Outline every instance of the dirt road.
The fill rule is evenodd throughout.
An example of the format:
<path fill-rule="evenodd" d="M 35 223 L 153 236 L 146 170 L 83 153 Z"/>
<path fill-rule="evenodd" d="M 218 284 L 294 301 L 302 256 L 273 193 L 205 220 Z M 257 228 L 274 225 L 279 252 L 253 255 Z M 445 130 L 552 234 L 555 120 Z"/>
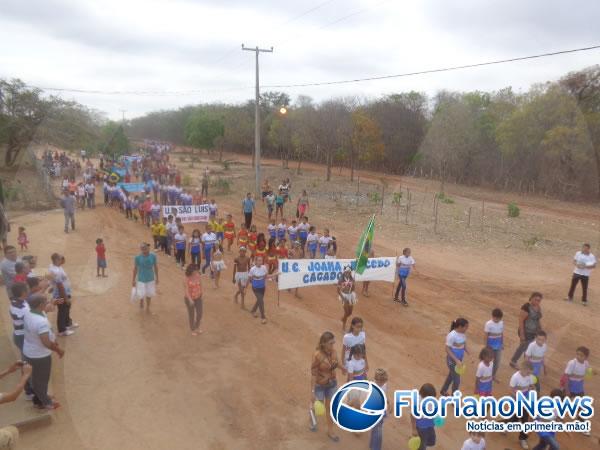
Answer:
<path fill-rule="evenodd" d="M 38 254 L 42 273 L 49 263 L 49 256 L 54 250 L 66 254 L 66 269 L 74 284 L 73 316 L 82 326 L 74 336 L 60 339 L 67 351 L 64 360 L 55 359 L 51 389 L 64 406 L 54 414 L 54 425 L 24 433 L 20 448 L 35 450 L 124 449 L 242 449 L 368 449 L 368 436 L 355 437 L 344 432 L 338 445 L 326 440 L 324 428 L 313 434 L 307 428 L 307 411 L 310 398 L 310 359 L 321 332 L 332 329 L 341 347 L 341 308 L 332 286 L 303 289 L 301 301 L 284 291 L 277 308 L 275 284 L 268 285 L 266 300 L 269 323 L 265 325 L 232 303 L 231 254 L 225 255 L 228 268 L 219 290 L 214 290 L 205 277 L 203 336 L 190 337 L 182 290 L 183 273 L 167 258 L 159 254 L 160 274 L 159 294 L 154 304 L 157 316 L 148 316 L 129 302 L 132 262 L 140 241 L 150 239 L 147 229 L 100 205 L 96 210 L 79 212 L 76 233 L 63 234 L 61 211 L 19 217 L 30 235 L 32 253 Z M 370 368 L 385 367 L 390 375 L 389 389 L 416 387 L 430 381 L 439 388 L 445 377 L 444 339 L 451 321 L 461 315 L 472 321 L 468 336 L 472 350 L 463 389 L 472 392 L 476 356 L 483 343 L 483 326 L 494 306 L 504 309 L 507 342 L 496 393 L 506 393 L 511 370 L 507 361 L 515 347 L 517 311 L 532 290 L 544 291 L 544 326 L 549 333 L 548 375 L 542 382 L 544 393 L 555 385 L 578 344 L 592 347 L 591 365 L 597 367 L 598 304 L 593 296 L 589 309 L 562 302 L 570 271 L 569 258 L 550 258 L 531 253 L 507 251 L 481 252 L 463 251 L 460 247 L 412 246 L 419 270 L 409 281 L 409 309 L 391 302 L 391 284 L 373 283 L 370 298 L 361 298 L 354 312 L 365 320 Z M 389 419 L 385 425 L 384 449 L 404 448 L 410 433 L 409 419 Z M 466 437 L 463 422 L 452 418 L 438 432 L 438 449 L 458 449 Z M 343 237 L 341 256 L 349 256 L 362 230 L 359 223 L 335 222 L 335 235 Z M 109 279 L 95 277 L 94 240 L 100 236 L 106 241 Z M 376 235 L 376 255 L 389 256 L 408 244 L 391 235 Z M 489 449 L 517 448 L 517 437 L 488 436 Z M 566 449 L 592 449 L 590 437 L 560 437 Z M 239 194 L 219 199 L 221 210 L 238 211 Z M 331 223 L 324 211 L 311 214 L 319 226 Z M 588 384 L 590 395 L 600 395 L 600 384 L 596 378 Z M 600 292 L 598 276 L 591 278 L 591 293 Z M 261 210 L 259 217 L 263 228 L 265 218 Z M 246 303 L 253 304 L 251 292 Z M 4 326 L 9 326 L 4 312 Z"/>

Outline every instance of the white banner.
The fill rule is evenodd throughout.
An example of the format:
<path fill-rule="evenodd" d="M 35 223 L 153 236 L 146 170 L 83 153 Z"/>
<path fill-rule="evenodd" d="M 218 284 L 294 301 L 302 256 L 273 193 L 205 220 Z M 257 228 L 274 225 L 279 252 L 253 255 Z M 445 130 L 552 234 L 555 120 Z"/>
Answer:
<path fill-rule="evenodd" d="M 344 266 L 349 265 L 353 268 L 353 275 L 356 281 L 381 281 L 394 282 L 396 269 L 396 259 L 393 257 L 382 257 L 380 258 L 370 258 L 367 263 L 367 267 L 362 275 L 355 273 L 354 270 L 356 263 L 356 259 L 335 259 L 331 260 L 321 259 L 301 259 L 291 260 L 285 259 L 279 261 L 278 290 L 300 287 L 305 287 L 317 285 L 328 285 L 337 284 L 339 278 L 342 274 Z"/>
<path fill-rule="evenodd" d="M 178 205 L 173 205 L 163 206 L 162 209 L 163 217 L 167 217 L 172 214 L 174 218 L 180 217 L 182 223 L 203 222 L 208 222 L 210 214 L 209 204 L 203 204 L 201 205 L 190 205 L 186 206 Z"/>

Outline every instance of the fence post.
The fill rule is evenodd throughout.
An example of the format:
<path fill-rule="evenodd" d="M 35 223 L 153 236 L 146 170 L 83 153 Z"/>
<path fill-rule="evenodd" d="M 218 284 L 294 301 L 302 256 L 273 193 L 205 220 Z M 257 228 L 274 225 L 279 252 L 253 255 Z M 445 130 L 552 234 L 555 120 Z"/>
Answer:
<path fill-rule="evenodd" d="M 468 226 L 466 227 L 470 228 L 471 222 L 472 207 L 469 207 L 468 216 Z"/>
<path fill-rule="evenodd" d="M 439 207 L 438 205 L 439 201 L 436 195 L 435 200 L 435 210 L 434 233 L 438 234 L 437 233 L 438 217 L 438 211 Z"/>
<path fill-rule="evenodd" d="M 484 225 L 485 207 L 485 200 L 482 200 L 482 205 L 481 222 L 481 227 L 482 233 L 484 230 Z"/>
<path fill-rule="evenodd" d="M 409 189 L 407 189 L 407 198 L 406 211 L 405 224 L 408 225 L 409 219 L 409 213 L 411 206 L 411 193 Z"/>
<path fill-rule="evenodd" d="M 381 205 L 380 214 L 383 215 L 384 202 L 385 194 L 385 185 L 382 184 L 382 192 Z"/>

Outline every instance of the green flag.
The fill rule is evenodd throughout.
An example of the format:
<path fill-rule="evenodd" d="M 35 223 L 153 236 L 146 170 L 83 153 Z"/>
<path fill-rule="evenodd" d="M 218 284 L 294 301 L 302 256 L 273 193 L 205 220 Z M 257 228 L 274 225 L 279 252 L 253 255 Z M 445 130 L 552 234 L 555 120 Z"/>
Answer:
<path fill-rule="evenodd" d="M 357 261 L 355 271 L 359 274 L 363 274 L 367 264 L 368 256 L 373 245 L 374 233 L 375 216 L 373 215 L 370 220 L 360 239 L 356 252 Z"/>

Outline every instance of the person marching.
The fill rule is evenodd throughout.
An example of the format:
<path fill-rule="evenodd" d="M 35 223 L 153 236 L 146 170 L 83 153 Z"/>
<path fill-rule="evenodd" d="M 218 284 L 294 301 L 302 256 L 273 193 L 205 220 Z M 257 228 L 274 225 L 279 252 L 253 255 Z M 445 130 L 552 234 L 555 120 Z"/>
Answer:
<path fill-rule="evenodd" d="M 219 287 L 219 283 L 221 272 L 225 270 L 226 266 L 223 257 L 223 250 L 222 246 L 220 242 L 216 245 L 211 264 L 211 270 L 214 275 L 213 282 L 214 280 L 214 287 L 217 288 Z"/>
<path fill-rule="evenodd" d="M 486 322 L 484 329 L 486 336 L 486 346 L 490 348 L 494 353 L 493 368 L 493 377 L 495 382 L 500 382 L 496 377 L 500 362 L 502 353 L 504 349 L 503 334 L 504 330 L 503 315 L 503 311 L 496 307 L 492 312 L 492 319 Z"/>
<path fill-rule="evenodd" d="M 250 252 L 250 255 L 252 259 L 255 255 L 256 250 L 257 246 L 257 241 L 258 235 L 255 224 L 254 226 L 253 224 L 250 228 L 248 235 L 248 245 L 247 247 Z"/>
<path fill-rule="evenodd" d="M 494 354 L 493 350 L 485 346 L 480 352 L 479 357 L 480 361 L 476 371 L 475 390 L 475 395 L 483 397 L 492 395 L 493 373 L 493 364 Z"/>
<path fill-rule="evenodd" d="M 547 339 L 547 335 L 543 330 L 539 330 L 534 341 L 530 343 L 525 353 L 525 359 L 531 363 L 533 367 L 533 374 L 536 378 L 535 387 L 539 396 L 540 393 L 540 378 L 543 370 L 545 376 L 547 373 L 544 360 L 547 349 L 546 341 Z"/>
<path fill-rule="evenodd" d="M 106 256 L 106 249 L 102 239 L 99 237 L 96 241 L 96 246 L 95 250 L 97 254 L 97 277 L 108 277 L 104 274 L 107 267 Z"/>
<path fill-rule="evenodd" d="M 189 322 L 191 333 L 194 337 L 201 333 L 200 324 L 203 313 L 203 305 L 202 292 L 201 277 L 199 271 L 199 266 L 192 263 L 187 266 L 185 274 L 186 276 L 184 283 L 184 300 L 188 313 Z"/>
<path fill-rule="evenodd" d="M 314 259 L 316 258 L 316 253 L 318 245 L 319 240 L 319 236 L 316 232 L 316 227 L 312 226 L 309 229 L 309 233 L 306 239 L 307 246 L 309 253 L 309 258 Z"/>
<path fill-rule="evenodd" d="M 406 294 L 407 286 L 406 281 L 409 276 L 411 271 L 415 268 L 415 261 L 411 254 L 411 248 L 403 248 L 403 254 L 397 258 L 396 264 L 399 278 L 399 283 L 396 289 L 394 297 L 394 301 L 399 302 L 404 306 L 408 306 L 408 303 L 406 299 Z M 399 294 L 402 298 L 398 299 Z"/>
<path fill-rule="evenodd" d="M 326 253 L 332 238 L 331 237 L 329 228 L 325 228 L 324 233 L 318 240 L 319 252 L 319 256 L 321 259 L 325 259 Z"/>
<path fill-rule="evenodd" d="M 306 190 L 303 190 L 301 195 L 298 200 L 297 205 L 297 211 L 298 217 L 304 217 L 308 212 L 309 204 L 308 195 Z"/>
<path fill-rule="evenodd" d="M 270 220 L 270 222 L 267 227 L 267 231 L 271 239 L 276 239 L 277 235 L 277 228 L 276 221 L 274 218 Z"/>
<path fill-rule="evenodd" d="M 248 231 L 245 223 L 241 223 L 240 230 L 237 237 L 238 237 L 237 242 L 238 248 L 242 247 L 247 248 L 248 242 Z"/>
<path fill-rule="evenodd" d="M 452 383 L 452 394 L 460 387 L 461 376 L 456 370 L 457 366 L 462 367 L 465 353 L 468 353 L 465 333 L 469 326 L 469 321 L 463 318 L 459 318 L 451 323 L 450 331 L 446 338 L 446 360 L 449 371 L 448 375 L 441 389 L 440 393 L 443 397 L 448 395 L 448 389 Z"/>
<path fill-rule="evenodd" d="M 517 362 L 529 345 L 534 340 L 536 335 L 542 328 L 541 322 L 542 316 L 541 302 L 544 296 L 539 292 L 533 292 L 530 297 L 528 303 L 525 303 L 521 308 L 519 319 L 518 335 L 520 339 L 520 343 L 515 352 L 511 360 L 510 365 L 513 369 L 518 369 Z"/>
<path fill-rule="evenodd" d="M 573 272 L 570 289 L 567 296 L 566 301 L 572 302 L 576 287 L 579 282 L 581 282 L 582 288 L 582 305 L 587 306 L 588 304 L 587 295 L 590 273 L 596 267 L 597 261 L 595 256 L 591 252 L 591 245 L 586 243 L 582 245 L 582 250 L 577 252 L 574 257 L 573 262 L 575 267 Z"/>
<path fill-rule="evenodd" d="M 156 294 L 156 286 L 159 281 L 157 259 L 156 255 L 150 252 L 150 245 L 143 242 L 140 246 L 141 253 L 134 258 L 134 264 L 132 285 L 135 289 L 136 295 L 140 302 L 140 309 L 144 309 L 144 300 L 146 300 L 146 311 L 150 313 L 151 300 Z"/>
<path fill-rule="evenodd" d="M 308 235 L 310 229 L 310 225 L 308 222 L 308 217 L 304 216 L 301 220 L 302 220 L 300 224 L 299 223 L 297 227 L 302 253 L 302 258 L 306 257 L 305 256 L 305 247 Z"/>
<path fill-rule="evenodd" d="M 315 352 L 312 357 L 311 368 L 311 401 L 313 405 L 317 401 L 323 402 L 325 407 L 325 411 L 329 411 L 331 400 L 337 390 L 337 386 L 336 369 L 343 369 L 339 362 L 337 354 L 334 348 L 335 344 L 335 338 L 332 332 L 326 331 L 321 336 Z M 334 425 L 330 414 L 325 414 L 327 423 L 327 436 L 334 442 L 338 442 L 340 437 L 334 434 Z M 311 425 L 311 431 L 316 431 L 316 424 Z"/>
<path fill-rule="evenodd" d="M 249 279 L 251 283 L 253 291 L 256 297 L 256 302 L 250 312 L 256 319 L 258 316 L 258 311 L 260 311 L 261 321 L 262 324 L 266 324 L 267 320 L 265 315 L 264 298 L 266 284 L 266 280 L 274 278 L 278 273 L 275 273 L 269 276 L 267 267 L 263 263 L 263 257 L 257 256 L 254 261 L 254 265 L 249 272 Z"/>
<path fill-rule="evenodd" d="M 260 256 L 263 260 L 264 263 L 266 261 L 267 251 L 267 243 L 265 239 L 265 237 L 263 233 L 259 233 L 256 242 L 257 242 L 253 257 L 255 258 Z"/>
<path fill-rule="evenodd" d="M 267 254 L 267 258 L 266 258 L 269 274 L 271 274 L 278 269 L 278 256 L 279 252 L 276 244 L 276 240 L 273 238 L 269 239 Z"/>
<path fill-rule="evenodd" d="M 195 265 L 199 270 L 201 266 L 201 249 L 202 243 L 201 234 L 199 229 L 194 229 L 191 237 L 189 241 L 189 247 L 191 263 Z"/>
<path fill-rule="evenodd" d="M 282 218 L 280 223 L 278 224 L 277 229 L 277 233 L 276 238 L 277 236 L 277 241 L 279 241 L 285 238 L 287 230 L 287 220 L 284 218 Z"/>
<path fill-rule="evenodd" d="M 242 212 L 244 216 L 245 220 L 246 229 L 250 229 L 252 224 L 252 217 L 255 210 L 255 201 L 252 197 L 252 195 L 249 191 L 246 196 L 242 201 Z"/>
<path fill-rule="evenodd" d="M 345 266 L 342 275 L 339 280 L 337 287 L 338 297 L 342 303 L 344 313 L 342 319 L 342 329 L 345 330 L 347 319 L 352 315 L 354 306 L 357 302 L 357 296 L 355 290 L 355 281 L 352 275 L 352 270 L 350 266 Z"/>
<path fill-rule="evenodd" d="M 232 219 L 232 215 L 227 213 L 226 217 L 226 221 L 223 226 L 224 228 L 224 238 L 227 242 L 227 251 L 231 253 L 231 248 L 234 240 L 236 236 L 235 224 Z"/>
<path fill-rule="evenodd" d="M 246 290 L 248 282 L 248 273 L 250 269 L 251 261 L 250 257 L 248 257 L 246 247 L 240 245 L 239 252 L 239 256 L 234 259 L 233 277 L 232 282 L 237 285 L 238 289 L 234 296 L 234 302 L 238 304 L 238 296 L 241 296 L 241 308 L 245 309 L 244 303 Z"/>
<path fill-rule="evenodd" d="M 204 274 L 206 269 L 207 268 L 211 267 L 211 263 L 213 251 L 214 247 L 218 242 L 216 234 L 212 231 L 212 227 L 208 223 L 206 226 L 206 232 L 202 236 L 202 243 L 203 247 L 204 259 L 205 263 L 202 267 L 202 274 Z M 214 275 L 211 269 L 211 279 Z"/>
<path fill-rule="evenodd" d="M 183 224 L 178 227 L 178 232 L 174 236 L 174 240 L 176 255 L 176 263 L 180 265 L 182 270 L 184 270 L 186 259 L 187 236 L 184 230 Z"/>
<path fill-rule="evenodd" d="M 298 233 L 297 222 L 296 220 L 292 220 L 291 224 L 288 228 L 287 232 L 290 245 L 291 249 L 293 247 L 298 238 Z"/>

